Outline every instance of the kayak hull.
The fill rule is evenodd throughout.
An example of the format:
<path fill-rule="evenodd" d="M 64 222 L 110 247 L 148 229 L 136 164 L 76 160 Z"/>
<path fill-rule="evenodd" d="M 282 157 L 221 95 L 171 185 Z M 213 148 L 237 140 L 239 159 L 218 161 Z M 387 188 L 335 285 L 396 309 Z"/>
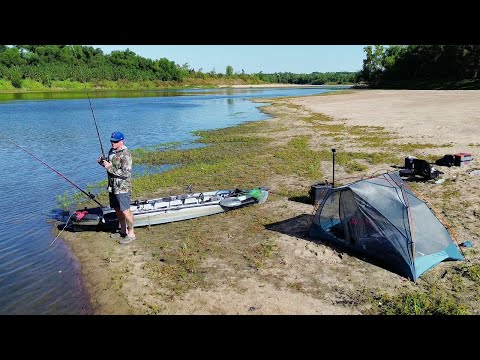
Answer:
<path fill-rule="evenodd" d="M 178 221 L 182 221 L 225 212 L 253 204 L 265 202 L 268 196 L 268 187 L 259 187 L 253 189 L 245 190 L 233 189 L 184 194 L 142 201 L 136 201 L 131 204 L 130 208 L 134 217 L 134 227 L 142 227 L 163 224 Z M 119 225 L 115 210 L 109 207 L 97 207 L 79 210 L 71 214 L 66 225 L 71 231 L 101 231 L 118 229 Z"/>

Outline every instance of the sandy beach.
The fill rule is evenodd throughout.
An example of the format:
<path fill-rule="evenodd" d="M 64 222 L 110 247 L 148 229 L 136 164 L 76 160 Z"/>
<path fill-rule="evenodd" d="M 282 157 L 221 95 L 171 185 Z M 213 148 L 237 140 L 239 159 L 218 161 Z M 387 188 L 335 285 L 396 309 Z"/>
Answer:
<path fill-rule="evenodd" d="M 298 105 L 302 105 L 312 112 L 322 113 L 336 119 L 346 119 L 349 125 L 380 126 L 385 126 L 388 130 L 396 133 L 399 142 L 435 142 L 439 144 L 452 144 L 452 149 L 448 151 L 458 152 L 468 150 L 469 144 L 480 143 L 478 136 L 480 132 L 480 110 L 479 105 L 480 91 L 458 90 L 359 90 L 352 94 L 345 94 L 341 96 L 308 98 L 298 99 L 293 102 Z M 445 149 L 440 149 L 439 156 Z"/>
<path fill-rule="evenodd" d="M 467 167 L 441 167 L 443 184 L 432 182 L 416 182 L 411 185 L 448 221 L 459 243 L 470 239 L 474 246 L 466 255 L 469 264 L 479 264 L 478 248 L 480 241 L 480 177 L 469 173 L 480 166 L 480 91 L 354 90 L 339 95 L 275 99 L 263 110 L 273 117 L 266 121 L 261 136 L 269 139 L 269 154 L 257 154 L 267 176 L 271 195 L 266 203 L 219 215 L 178 223 L 138 229 L 136 241 L 127 247 L 119 245 L 105 233 L 62 233 L 61 237 L 69 244 L 81 263 L 83 273 L 96 314 L 368 314 L 372 309 L 372 303 L 378 294 L 396 295 L 403 292 L 426 291 L 434 284 L 451 292 L 461 280 L 463 289 L 454 296 L 470 307 L 470 313 L 480 313 L 475 286 L 462 277 L 458 262 L 444 262 L 427 272 L 416 284 L 331 245 L 310 239 L 306 233 L 314 210 L 313 205 L 293 200 L 289 193 L 307 193 L 313 180 L 297 173 L 281 174 L 274 170 L 279 158 L 271 156 L 293 139 L 301 137 L 308 138 L 308 146 L 313 151 L 362 152 L 395 153 L 400 160 L 395 165 L 388 161 L 372 165 L 365 161 L 357 160 L 365 169 L 353 172 L 338 165 L 336 178 L 361 177 L 386 169 L 392 172 L 406 155 L 432 159 L 459 152 L 471 152 L 475 160 Z M 166 254 L 169 246 L 178 246 L 177 256 L 184 256 L 187 248 L 198 249 L 187 239 L 190 232 L 201 241 L 203 251 L 195 271 L 195 281 L 186 282 L 187 274 L 167 283 L 163 276 L 170 261 Z M 387 134 L 392 139 L 384 146 L 368 146 L 352 130 L 360 126 Z M 262 264 L 249 265 L 250 249 L 258 249 L 258 244 L 262 245 Z M 321 166 L 324 177 L 331 176 L 331 161 L 322 161 Z M 254 236 L 242 229 L 246 223 L 255 228 Z M 399 145 L 413 144 L 407 154 Z M 330 129 L 335 125 L 344 130 L 335 132 Z M 168 244 L 153 249 L 152 243 Z"/>

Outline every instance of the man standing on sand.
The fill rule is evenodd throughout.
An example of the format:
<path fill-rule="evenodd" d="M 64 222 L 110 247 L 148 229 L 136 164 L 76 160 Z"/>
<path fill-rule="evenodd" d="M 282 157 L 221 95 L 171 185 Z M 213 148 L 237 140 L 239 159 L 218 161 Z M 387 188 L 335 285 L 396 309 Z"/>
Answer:
<path fill-rule="evenodd" d="M 131 178 L 132 166 L 132 157 L 124 143 L 124 134 L 118 131 L 111 133 L 111 148 L 108 155 L 108 160 L 105 160 L 100 157 L 97 162 L 107 170 L 108 178 L 108 186 L 110 207 L 115 210 L 120 226 L 120 232 L 112 234 L 112 237 L 120 237 L 119 244 L 127 244 L 135 240 L 134 227 L 134 220 L 133 215 L 130 209 L 130 200 L 132 188 Z"/>

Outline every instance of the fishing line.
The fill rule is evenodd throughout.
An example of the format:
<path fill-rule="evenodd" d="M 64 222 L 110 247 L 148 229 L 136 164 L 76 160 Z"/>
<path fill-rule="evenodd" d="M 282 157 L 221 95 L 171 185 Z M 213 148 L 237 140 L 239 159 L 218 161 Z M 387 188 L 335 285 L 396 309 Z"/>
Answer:
<path fill-rule="evenodd" d="M 67 221 L 65 222 L 65 226 L 63 228 L 57 235 L 53 241 L 51 242 L 49 246 L 51 246 L 57 239 L 69 224 L 69 222 L 71 218 L 75 213 L 76 212 L 72 212 L 69 217 Z"/>
<path fill-rule="evenodd" d="M 84 88 L 88 99 L 94 122 L 96 129 L 97 135 L 98 137 L 101 150 L 102 156 L 103 159 L 107 159 L 105 155 L 104 149 L 102 144 L 101 139 L 94 112 L 88 92 L 86 86 L 85 81 L 84 84 Z"/>
<path fill-rule="evenodd" d="M 88 99 L 94 122 L 96 129 L 97 134 L 99 141 L 100 146 L 102 155 L 102 160 L 108 160 L 108 159 L 105 155 L 104 149 L 102 144 L 101 139 L 99 132 L 99 130 L 97 124 L 96 119 L 93 108 L 86 86 L 85 81 L 86 83 L 86 75 L 83 80 L 84 80 L 83 83 L 86 95 L 87 95 L 87 99 Z M 75 47 L 72 47 L 72 51 L 75 57 L 77 57 L 76 54 Z"/>

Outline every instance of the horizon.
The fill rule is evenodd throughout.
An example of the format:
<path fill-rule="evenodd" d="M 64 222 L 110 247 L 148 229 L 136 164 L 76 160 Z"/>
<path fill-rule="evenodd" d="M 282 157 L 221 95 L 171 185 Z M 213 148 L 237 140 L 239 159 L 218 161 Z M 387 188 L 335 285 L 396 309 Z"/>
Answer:
<path fill-rule="evenodd" d="M 357 72 L 361 70 L 365 56 L 363 49 L 366 45 L 83 45 L 99 48 L 107 55 L 114 51 L 122 51 L 129 49 L 139 56 L 153 60 L 165 58 L 181 66 L 188 64 L 189 68 L 196 71 L 209 72 L 213 70 L 217 73 L 224 73 L 227 66 L 232 66 L 235 74 L 243 71 L 248 74 L 261 73 L 281 73 L 288 72 L 298 74 L 309 74 L 315 72 L 325 73 L 330 72 Z"/>

